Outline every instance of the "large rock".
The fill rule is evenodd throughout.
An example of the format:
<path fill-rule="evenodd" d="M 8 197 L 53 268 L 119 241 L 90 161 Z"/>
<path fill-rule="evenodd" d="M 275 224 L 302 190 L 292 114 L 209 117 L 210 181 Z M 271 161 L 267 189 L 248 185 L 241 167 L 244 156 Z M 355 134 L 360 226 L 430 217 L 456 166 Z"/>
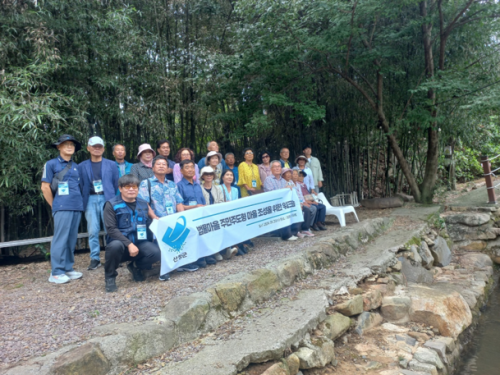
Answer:
<path fill-rule="evenodd" d="M 358 335 L 362 335 L 365 331 L 370 329 L 381 324 L 383 320 L 382 316 L 378 313 L 377 313 L 364 312 L 359 315 L 356 326 L 355 331 Z"/>
<path fill-rule="evenodd" d="M 466 240 L 464 241 L 460 241 L 454 242 L 454 247 L 455 245 L 458 250 L 469 251 L 482 251 L 486 249 L 488 245 L 488 242 L 481 240 Z"/>
<path fill-rule="evenodd" d="M 411 304 L 411 300 L 409 297 L 393 296 L 387 296 L 383 298 L 381 308 L 381 313 L 384 319 L 390 322 L 397 323 L 405 323 L 409 321 Z"/>
<path fill-rule="evenodd" d="M 432 365 L 424 363 L 422 363 L 416 360 L 411 360 L 408 365 L 408 368 L 414 371 L 416 371 L 415 375 L 417 374 L 419 375 L 423 374 L 438 375 L 438 371 L 436 367 Z M 408 372 L 408 375 L 412 374 Z"/>
<path fill-rule="evenodd" d="M 482 269 L 489 266 L 493 266 L 493 263 L 491 259 L 488 255 L 479 253 L 468 253 L 461 256 L 459 262 L 461 266 L 468 268 L 478 268 Z"/>
<path fill-rule="evenodd" d="M 276 262 L 267 266 L 273 268 L 278 276 L 283 286 L 289 286 L 293 284 L 296 279 L 303 278 L 312 272 L 312 268 L 310 264 L 301 256 L 295 256 L 290 258 L 283 261 Z"/>
<path fill-rule="evenodd" d="M 163 318 L 172 321 L 175 325 L 177 331 L 182 334 L 185 339 L 194 338 L 199 329 L 204 325 L 206 317 L 210 308 L 210 293 L 193 293 L 192 295 L 177 297 L 168 302 L 162 313 Z"/>
<path fill-rule="evenodd" d="M 246 277 L 247 283 L 247 289 L 249 294 L 252 301 L 257 304 L 269 299 L 274 294 L 281 289 L 280 281 L 277 275 L 273 272 L 269 270 L 265 269 L 258 269 L 253 271 Z"/>
<path fill-rule="evenodd" d="M 334 341 L 335 340 L 346 332 L 350 327 L 350 319 L 347 317 L 339 313 L 334 313 L 328 316 L 323 323 L 321 323 L 320 327 L 325 336 Z"/>
<path fill-rule="evenodd" d="M 433 282 L 433 277 L 432 273 L 428 270 L 424 268 L 419 264 L 412 264 L 408 259 L 402 258 L 401 260 L 402 264 L 402 268 L 401 272 L 406 278 L 407 282 L 421 283 L 430 284 Z"/>
<path fill-rule="evenodd" d="M 87 343 L 68 352 L 58 357 L 52 368 L 52 373 L 55 375 L 106 375 L 111 369 L 110 364 L 98 346 L 91 343 Z"/>
<path fill-rule="evenodd" d="M 446 355 L 447 348 L 446 343 L 442 341 L 433 340 L 429 340 L 424 343 L 424 347 L 432 350 L 436 352 L 443 363 L 448 363 L 448 361 Z"/>
<path fill-rule="evenodd" d="M 411 245 L 410 248 L 410 250 L 413 256 L 413 260 L 417 263 L 421 264 L 422 263 L 422 259 L 420 255 L 418 250 L 419 250 L 417 246 L 415 245 Z"/>
<path fill-rule="evenodd" d="M 438 369 L 441 370 L 445 367 L 444 366 L 438 354 L 433 350 L 426 348 L 419 347 L 414 354 L 414 359 L 422 363 L 426 363 L 434 366 Z"/>
<path fill-rule="evenodd" d="M 497 228 L 493 228 L 491 223 L 472 227 L 460 224 L 451 224 L 447 225 L 447 231 L 451 239 L 455 242 L 459 241 L 474 240 L 491 240 L 497 237 Z"/>
<path fill-rule="evenodd" d="M 363 200 L 359 203 L 364 207 L 365 207 L 369 209 L 378 209 L 393 208 L 402 207 L 404 203 L 403 199 L 402 199 L 398 197 L 387 197 L 385 198 L 375 198 L 371 199 Z"/>
<path fill-rule="evenodd" d="M 436 244 L 432 247 L 431 252 L 434 258 L 434 265 L 436 266 L 443 267 L 448 265 L 451 263 L 452 255 L 447 243 L 442 237 L 438 236 L 433 244 Z"/>
<path fill-rule="evenodd" d="M 489 222 L 491 218 L 489 214 L 483 213 L 460 213 L 462 214 L 450 215 L 445 217 L 446 224 L 462 224 L 468 226 L 480 226 Z"/>
<path fill-rule="evenodd" d="M 304 369 L 321 368 L 325 366 L 335 359 L 334 344 L 329 338 L 319 337 L 318 338 L 314 338 L 309 341 L 305 339 L 304 345 L 294 354 L 300 359 L 300 370 Z"/>
<path fill-rule="evenodd" d="M 363 295 L 363 309 L 364 311 L 368 311 L 376 309 L 381 306 L 382 300 L 382 295 L 380 291 L 378 290 L 373 290 L 369 291 Z"/>
<path fill-rule="evenodd" d="M 215 285 L 215 291 L 220 300 L 222 305 L 224 309 L 230 312 L 237 311 L 239 307 L 246 295 L 247 291 L 245 284 L 238 282 L 224 282 Z"/>
<path fill-rule="evenodd" d="M 418 252 L 421 258 L 423 267 L 429 270 L 433 267 L 434 262 L 434 258 L 426 242 L 425 241 L 421 241 L 421 243 L 418 249 Z"/>
<path fill-rule="evenodd" d="M 422 323 L 437 328 L 442 336 L 452 337 L 456 339 L 460 333 L 470 325 L 472 321 L 472 315 L 469 306 L 465 300 L 459 293 L 440 290 L 438 286 L 434 287 L 419 285 L 412 285 L 408 287 L 411 297 L 411 302 L 410 319 L 415 322 Z"/>
<path fill-rule="evenodd" d="M 335 310 L 339 312 L 344 315 L 349 316 L 357 315 L 363 312 L 363 297 L 360 295 L 358 295 L 353 298 L 347 301 L 342 303 L 335 306 Z"/>

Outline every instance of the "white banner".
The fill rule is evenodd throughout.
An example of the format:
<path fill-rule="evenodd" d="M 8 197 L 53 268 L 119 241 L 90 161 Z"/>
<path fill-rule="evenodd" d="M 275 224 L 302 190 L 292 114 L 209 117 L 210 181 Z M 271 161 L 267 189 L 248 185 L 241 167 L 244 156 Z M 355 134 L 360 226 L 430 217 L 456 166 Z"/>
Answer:
<path fill-rule="evenodd" d="M 255 195 L 233 201 L 189 210 L 164 217 L 159 220 L 154 220 L 150 228 L 158 240 L 162 255 L 161 260 L 161 274 L 167 273 L 183 265 L 192 263 L 202 257 L 211 255 L 226 248 L 263 234 L 303 221 L 303 216 L 299 201 L 295 190 L 281 189 L 276 191 Z"/>

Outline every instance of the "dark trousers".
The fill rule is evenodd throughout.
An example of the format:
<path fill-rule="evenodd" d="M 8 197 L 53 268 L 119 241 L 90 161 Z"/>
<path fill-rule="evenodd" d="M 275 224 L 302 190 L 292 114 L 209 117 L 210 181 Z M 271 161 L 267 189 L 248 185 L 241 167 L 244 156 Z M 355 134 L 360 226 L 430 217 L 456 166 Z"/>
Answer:
<path fill-rule="evenodd" d="M 316 223 L 319 222 L 325 222 L 326 216 L 326 206 L 322 204 L 318 203 L 316 206 L 318 211 L 317 212 L 316 217 L 314 222 Z"/>
<path fill-rule="evenodd" d="M 113 240 L 107 244 L 105 254 L 105 278 L 115 278 L 118 274 L 116 271 L 120 263 L 128 261 L 135 261 L 136 268 L 143 269 L 151 269 L 151 265 L 161 260 L 161 252 L 158 246 L 151 242 L 147 241 L 140 241 L 134 245 L 138 246 L 139 252 L 135 257 L 131 257 L 127 248 L 121 241 Z"/>
<path fill-rule="evenodd" d="M 308 231 L 309 229 L 312 217 L 312 213 L 310 209 L 308 207 L 304 206 L 303 205 L 302 209 L 304 220 L 301 224 L 300 228 L 305 231 Z"/>

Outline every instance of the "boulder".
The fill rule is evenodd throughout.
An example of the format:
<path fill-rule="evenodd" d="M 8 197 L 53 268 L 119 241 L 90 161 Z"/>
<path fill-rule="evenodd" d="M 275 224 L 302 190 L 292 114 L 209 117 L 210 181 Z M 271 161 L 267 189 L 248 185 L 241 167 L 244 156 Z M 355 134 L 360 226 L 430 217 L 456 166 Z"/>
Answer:
<path fill-rule="evenodd" d="M 462 224 L 468 226 L 480 226 L 488 223 L 491 218 L 489 214 L 483 213 L 459 213 L 461 214 L 450 215 L 445 217 L 445 221 L 447 225 L 452 224 Z"/>
<path fill-rule="evenodd" d="M 446 354 L 447 347 L 445 343 L 441 341 L 429 340 L 424 343 L 424 347 L 428 349 L 432 350 L 436 352 L 443 363 L 448 363 L 447 359 Z"/>
<path fill-rule="evenodd" d="M 447 230 L 450 237 L 454 242 L 460 241 L 471 240 L 491 240 L 497 237 L 496 229 L 499 228 L 493 228 L 491 223 L 472 227 L 460 224 L 451 224 L 447 225 Z"/>
<path fill-rule="evenodd" d="M 384 319 L 390 322 L 395 323 L 405 323 L 409 321 L 410 313 L 411 301 L 410 297 L 392 296 L 388 296 L 383 298 L 381 308 L 381 313 Z"/>
<path fill-rule="evenodd" d="M 473 241 L 469 240 L 464 240 L 466 241 L 462 241 L 454 242 L 454 247 L 455 245 L 458 250 L 469 251 L 482 251 L 487 248 L 488 243 L 486 241 L 478 240 Z"/>
<path fill-rule="evenodd" d="M 493 266 L 493 263 L 491 259 L 488 255 L 479 253 L 468 253 L 461 256 L 459 262 L 462 267 L 471 268 L 477 268 L 482 269 L 489 266 Z"/>
<path fill-rule="evenodd" d="M 452 255 L 447 243 L 442 237 L 438 236 L 433 244 L 436 244 L 432 247 L 431 252 L 434 258 L 434 265 L 436 266 L 443 267 L 449 265 L 452 259 Z"/>
<path fill-rule="evenodd" d="M 97 345 L 92 343 L 87 343 L 68 352 L 58 357 L 52 368 L 51 374 L 52 373 L 56 375 L 65 375 L 69 374 L 74 375 L 86 375 L 90 374 L 101 375 L 105 375 L 111 370 L 111 366 L 107 359 Z"/>
<path fill-rule="evenodd" d="M 253 302 L 257 304 L 267 300 L 278 291 L 281 289 L 280 281 L 277 275 L 273 272 L 269 270 L 265 269 L 258 269 L 251 272 L 247 277 L 247 289 L 250 297 Z"/>
<path fill-rule="evenodd" d="M 402 207 L 404 204 L 404 200 L 398 197 L 387 197 L 385 198 L 375 198 L 371 199 L 363 200 L 359 203 L 364 207 L 365 207 L 369 209 L 378 209 L 393 208 Z"/>
<path fill-rule="evenodd" d="M 436 352 L 436 351 L 427 348 L 419 347 L 414 354 L 414 359 L 422 363 L 424 363 L 432 365 L 436 367 L 437 369 L 442 370 L 444 367 L 444 365 Z"/>
<path fill-rule="evenodd" d="M 395 264 L 391 267 L 393 271 L 397 271 L 397 272 L 401 271 L 402 267 L 401 261 L 398 260 Z"/>
<path fill-rule="evenodd" d="M 426 374 L 434 375 L 438 375 L 438 371 L 436 367 L 432 365 L 424 363 L 422 363 L 416 360 L 411 360 L 408 365 L 408 369 L 412 370 L 417 372 L 414 374 L 419 374 L 419 375 L 423 373 Z M 409 372 L 405 374 L 414 375 Z"/>
<path fill-rule="evenodd" d="M 381 324 L 383 320 L 382 316 L 378 313 L 377 313 L 364 312 L 360 314 L 358 318 L 357 323 L 355 330 L 356 333 L 361 336 L 363 332 Z"/>
<path fill-rule="evenodd" d="M 330 339 L 322 337 L 304 341 L 304 346 L 298 349 L 298 351 L 294 354 L 300 359 L 300 370 L 305 369 L 320 368 L 324 367 L 333 360 L 335 359 L 334 344 Z"/>
<path fill-rule="evenodd" d="M 357 315 L 363 312 L 363 297 L 360 295 L 358 295 L 353 298 L 347 301 L 342 303 L 335 306 L 335 310 L 346 316 L 350 316 Z"/>
<path fill-rule="evenodd" d="M 247 291 L 246 287 L 243 283 L 239 282 L 222 282 L 215 285 L 215 291 L 221 302 L 222 307 L 226 310 L 230 312 L 237 311 L 239 307 L 246 295 Z"/>
<path fill-rule="evenodd" d="M 409 288 L 409 293 L 412 297 L 411 302 L 410 319 L 415 322 L 424 324 L 437 328 L 442 336 L 452 337 L 456 339 L 472 322 L 472 314 L 468 304 L 462 296 L 456 292 L 443 291 L 437 286 L 433 287 L 413 284 Z"/>
<path fill-rule="evenodd" d="M 285 360 L 286 366 L 287 364 L 288 370 L 290 375 L 295 375 L 299 372 L 300 366 L 300 359 L 294 354 L 290 354 Z"/>
<path fill-rule="evenodd" d="M 401 259 L 402 265 L 402 269 L 401 273 L 406 277 L 407 282 L 421 283 L 430 284 L 433 282 L 433 277 L 432 273 L 428 270 L 424 268 L 419 264 L 413 264 L 408 260 L 403 258 Z"/>
<path fill-rule="evenodd" d="M 290 373 L 287 368 L 285 364 L 281 362 L 282 363 L 276 363 L 274 364 L 261 374 L 262 375 L 290 375 Z"/>
<path fill-rule="evenodd" d="M 172 321 L 175 325 L 177 330 L 182 333 L 185 337 L 197 337 L 190 335 L 196 333 L 203 325 L 210 308 L 210 293 L 195 293 L 185 296 L 177 297 L 168 302 L 161 315 L 166 319 Z"/>
<path fill-rule="evenodd" d="M 321 325 L 321 330 L 326 337 L 333 341 L 345 333 L 350 327 L 350 319 L 347 317 L 339 313 L 334 313 L 331 315 L 329 315 Z"/>
<path fill-rule="evenodd" d="M 426 242 L 425 241 L 421 241 L 421 243 L 418 249 L 418 252 L 421 258 L 423 267 L 429 270 L 433 267 L 434 259 L 430 250 Z"/>
<path fill-rule="evenodd" d="M 417 246 L 415 245 L 411 245 L 410 248 L 410 250 L 413 255 L 413 260 L 417 263 L 421 264 L 422 263 L 422 259 L 420 255 L 418 250 L 419 250 Z"/>
<path fill-rule="evenodd" d="M 382 300 L 382 295 L 380 291 L 378 290 L 371 290 L 363 295 L 363 309 L 364 311 L 368 311 L 376 309 L 381 306 Z"/>

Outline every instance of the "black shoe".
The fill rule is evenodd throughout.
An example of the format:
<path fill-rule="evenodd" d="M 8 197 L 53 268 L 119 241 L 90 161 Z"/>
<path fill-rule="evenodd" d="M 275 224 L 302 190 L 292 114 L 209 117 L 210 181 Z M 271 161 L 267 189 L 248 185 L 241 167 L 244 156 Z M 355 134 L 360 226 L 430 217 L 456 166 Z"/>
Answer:
<path fill-rule="evenodd" d="M 244 254 L 247 254 L 248 252 L 248 251 L 243 244 L 239 244 L 237 245 L 239 250 L 240 251 Z"/>
<path fill-rule="evenodd" d="M 246 254 L 240 249 L 239 248 L 236 254 L 236 256 L 242 256 Z"/>
<path fill-rule="evenodd" d="M 325 228 L 322 224 L 318 222 L 317 224 L 316 222 L 316 227 L 320 229 L 318 230 L 325 231 L 327 230 L 327 228 Z"/>
<path fill-rule="evenodd" d="M 217 264 L 217 261 L 211 256 L 207 256 L 209 257 L 205 257 L 204 259 L 208 266 L 209 265 L 213 265 Z"/>
<path fill-rule="evenodd" d="M 127 268 L 132 275 L 135 282 L 141 282 L 145 280 L 145 279 L 141 271 L 134 266 L 133 262 L 129 262 L 131 263 L 128 263 Z"/>
<path fill-rule="evenodd" d="M 176 272 L 185 272 L 183 271 L 190 272 L 198 271 L 199 267 L 193 263 L 178 267 L 180 268 L 175 269 L 178 271 Z"/>
<path fill-rule="evenodd" d="M 117 291 L 117 287 L 115 282 L 115 278 L 107 278 L 109 279 L 105 279 L 105 288 L 106 292 L 112 293 L 110 292 L 115 292 Z"/>
<path fill-rule="evenodd" d="M 320 230 L 316 224 L 315 223 L 312 227 L 311 225 L 311 229 L 314 231 L 320 231 Z"/>
<path fill-rule="evenodd" d="M 168 273 L 162 275 L 160 275 L 159 278 L 160 281 L 168 281 L 170 278 L 170 274 Z"/>
<path fill-rule="evenodd" d="M 91 259 L 90 266 L 89 264 L 88 270 L 94 270 L 101 266 L 101 264 L 100 260 Z"/>
<path fill-rule="evenodd" d="M 254 247 L 254 243 L 250 240 L 247 241 L 243 243 L 249 246 L 249 247 L 253 249 Z"/>
<path fill-rule="evenodd" d="M 206 268 L 207 264 L 207 263 L 204 259 L 200 259 L 195 262 L 198 267 L 201 268 Z"/>

